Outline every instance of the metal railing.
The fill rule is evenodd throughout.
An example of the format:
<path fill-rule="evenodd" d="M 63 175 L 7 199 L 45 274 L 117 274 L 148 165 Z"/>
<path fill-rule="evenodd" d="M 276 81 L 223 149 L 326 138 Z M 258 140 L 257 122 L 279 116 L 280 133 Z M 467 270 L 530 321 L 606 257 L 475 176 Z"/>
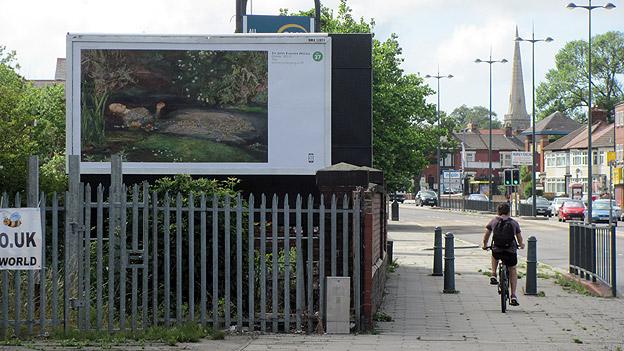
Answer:
<path fill-rule="evenodd" d="M 489 201 L 472 200 L 461 198 L 441 197 L 439 202 L 441 208 L 463 211 L 472 211 L 489 212 L 496 213 L 497 207 L 504 202 L 494 201 L 492 202 L 492 206 L 493 207 L 489 208 Z"/>
<path fill-rule="evenodd" d="M 569 272 L 583 279 L 594 281 L 600 281 L 608 286 L 612 289 L 612 295 L 617 297 L 616 266 L 616 234 L 615 227 L 598 227 L 593 224 L 587 224 L 580 222 L 571 222 L 569 228 Z"/>
<path fill-rule="evenodd" d="M 360 200 L 357 195 L 315 199 L 311 197 L 253 197 L 181 194 L 172 195 L 150 192 L 147 184 L 128 189 L 124 186 L 116 197 L 101 186 L 91 189 L 88 185 L 80 187 L 78 222 L 69 221 L 67 208 L 69 193 L 39 196 L 44 244 L 42 269 L 37 271 L 0 271 L 0 337 L 38 333 L 43 334 L 51 328 L 114 331 L 195 322 L 221 329 L 254 330 L 278 332 L 303 331 L 311 332 L 324 322 L 325 276 L 352 276 L 351 311 L 357 327 L 360 316 L 360 251 L 361 243 L 360 220 Z M 0 199 L 0 207 L 22 207 L 22 198 L 19 193 L 14 196 L 3 195 Z M 76 271 L 73 276 L 70 258 L 71 238 L 77 238 Z"/>
<path fill-rule="evenodd" d="M 517 208 L 518 211 L 517 216 L 532 216 L 533 214 L 533 208 L 532 204 L 527 203 L 519 202 Z"/>

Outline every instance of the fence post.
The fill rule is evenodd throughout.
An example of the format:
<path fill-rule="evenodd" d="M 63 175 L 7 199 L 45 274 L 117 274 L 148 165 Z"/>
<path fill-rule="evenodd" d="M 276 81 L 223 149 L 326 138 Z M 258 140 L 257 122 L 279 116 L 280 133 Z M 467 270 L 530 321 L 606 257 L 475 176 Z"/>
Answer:
<path fill-rule="evenodd" d="M 537 295 L 537 251 L 536 244 L 537 240 L 533 235 L 528 239 L 527 258 L 527 265 L 526 282 L 525 295 Z"/>
<path fill-rule="evenodd" d="M 445 236 L 445 253 L 444 282 L 444 286 L 443 293 L 456 293 L 455 286 L 454 258 L 454 235 L 451 233 L 447 233 Z"/>
<path fill-rule="evenodd" d="M 612 292 L 612 296 L 617 298 L 617 266 L 616 262 L 617 256 L 616 247 L 616 227 L 612 225 L 611 230 L 611 241 L 610 239 L 611 247 L 611 276 Z"/>
<path fill-rule="evenodd" d="M 27 203 L 29 207 L 38 207 L 39 191 L 39 161 L 38 156 L 30 156 L 28 163 L 28 188 Z"/>
<path fill-rule="evenodd" d="M 399 221 L 399 205 L 397 200 L 396 199 L 392 202 L 391 207 L 391 220 L 394 221 Z"/>
<path fill-rule="evenodd" d="M 443 276 L 442 257 L 442 229 L 439 227 L 435 227 L 434 234 L 434 256 L 433 271 L 432 276 Z"/>
<path fill-rule="evenodd" d="M 65 274 L 66 280 L 64 317 L 64 329 L 66 333 L 69 330 L 72 319 L 70 308 L 73 309 L 77 307 L 76 303 L 79 296 L 78 267 L 80 242 L 78 232 L 79 228 L 76 225 L 79 219 L 80 195 L 80 155 L 68 155 L 68 164 L 69 190 L 67 198 L 65 199 L 66 227 L 67 231 L 65 235 L 65 256 L 67 271 Z M 80 318 L 76 319 L 79 323 Z"/>

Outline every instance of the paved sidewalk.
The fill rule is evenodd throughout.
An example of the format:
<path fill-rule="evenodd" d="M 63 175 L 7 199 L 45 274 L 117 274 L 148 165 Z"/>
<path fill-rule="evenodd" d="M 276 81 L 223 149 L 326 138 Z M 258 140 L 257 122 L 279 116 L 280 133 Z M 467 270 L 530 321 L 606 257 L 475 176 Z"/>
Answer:
<path fill-rule="evenodd" d="M 502 349 L 537 350 L 624 350 L 624 301 L 620 299 L 595 298 L 566 292 L 550 279 L 538 280 L 538 290 L 545 293 L 544 297 L 519 295 L 521 307 L 511 307 L 506 315 L 500 312 L 499 298 L 496 289 L 480 271 L 489 267 L 489 254 L 477 248 L 460 248 L 469 244 L 456 240 L 456 287 L 460 292 L 456 294 L 442 294 L 443 277 L 431 277 L 433 235 L 429 228 L 420 227 L 417 223 L 401 223 L 389 225 L 390 236 L 394 243 L 394 254 L 400 265 L 395 273 L 389 274 L 383 311 L 393 318 L 393 322 L 377 322 L 376 333 L 365 335 L 263 335 L 251 338 L 247 336 L 231 336 L 222 341 L 205 341 L 198 343 L 173 346 L 146 346 L 146 350 L 248 350 L 354 350 L 358 351 L 379 350 L 498 350 Z M 525 282 L 522 278 L 518 286 L 524 286 Z M 134 348 L 124 347 L 117 349 L 130 350 Z"/>

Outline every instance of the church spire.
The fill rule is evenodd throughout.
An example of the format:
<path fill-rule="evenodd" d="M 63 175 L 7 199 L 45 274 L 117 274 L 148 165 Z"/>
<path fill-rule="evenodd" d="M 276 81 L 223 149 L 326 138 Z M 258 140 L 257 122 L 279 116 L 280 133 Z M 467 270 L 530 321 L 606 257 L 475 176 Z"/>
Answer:
<path fill-rule="evenodd" d="M 526 110 L 526 106 L 524 90 L 523 77 L 521 59 L 520 46 L 518 41 L 515 41 L 512 69 L 512 80 L 508 111 L 504 118 L 504 122 L 505 126 L 511 126 L 513 130 L 522 130 L 527 129 L 530 125 L 530 118 Z M 518 37 L 518 28 L 516 25 L 515 37 L 514 39 Z"/>

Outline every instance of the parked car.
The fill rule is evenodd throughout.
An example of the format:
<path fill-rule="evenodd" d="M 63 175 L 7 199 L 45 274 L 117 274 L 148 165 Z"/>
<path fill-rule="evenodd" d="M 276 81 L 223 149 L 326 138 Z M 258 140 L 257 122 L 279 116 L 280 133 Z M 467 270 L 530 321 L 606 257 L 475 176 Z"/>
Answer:
<path fill-rule="evenodd" d="M 395 192 L 391 194 L 390 193 L 389 199 L 390 197 L 390 202 L 392 202 L 395 200 L 400 203 L 404 203 L 405 199 L 405 193 L 403 192 Z"/>
<path fill-rule="evenodd" d="M 467 199 L 468 200 L 483 201 L 487 201 L 489 200 L 487 196 L 483 194 L 477 193 L 479 194 L 470 194 Z"/>
<path fill-rule="evenodd" d="M 592 205 L 592 222 L 609 222 L 609 216 L 610 210 L 613 210 L 611 218 L 612 222 L 616 223 L 620 219 L 622 215 L 620 207 L 616 205 L 615 201 L 611 199 L 613 207 L 611 207 L 608 199 L 601 200 L 595 200 Z"/>
<path fill-rule="evenodd" d="M 544 197 L 542 196 L 536 196 L 536 215 L 542 215 L 546 217 L 548 217 L 552 216 L 552 212 L 550 208 L 551 204 L 551 202 Z M 521 202 L 522 203 L 528 205 L 533 205 L 533 196 L 531 196 Z"/>
<path fill-rule="evenodd" d="M 578 200 L 569 200 L 564 202 L 559 211 L 559 221 L 564 221 L 572 219 L 584 220 L 585 216 L 585 206 L 582 201 Z"/>
<path fill-rule="evenodd" d="M 552 200 L 550 207 L 551 213 L 556 216 L 558 216 L 559 210 L 562 204 L 566 201 L 571 200 L 570 198 L 562 197 L 557 197 Z"/>
<path fill-rule="evenodd" d="M 423 205 L 437 206 L 438 204 L 437 194 L 433 191 L 427 190 L 422 190 L 417 193 L 415 201 L 417 206 L 425 206 Z"/>

